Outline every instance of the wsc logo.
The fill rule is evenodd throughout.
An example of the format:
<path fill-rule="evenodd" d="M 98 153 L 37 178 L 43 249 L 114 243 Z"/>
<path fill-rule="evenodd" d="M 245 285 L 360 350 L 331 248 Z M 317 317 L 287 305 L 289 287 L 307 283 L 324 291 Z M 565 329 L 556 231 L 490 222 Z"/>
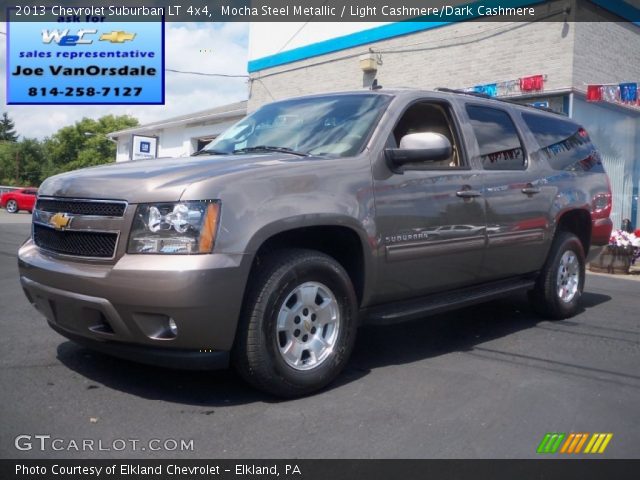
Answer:
<path fill-rule="evenodd" d="M 42 42 L 46 44 L 51 44 L 52 41 L 56 43 L 60 46 L 74 46 L 80 44 L 92 44 L 93 40 L 84 38 L 85 35 L 92 35 L 97 33 L 97 29 L 79 29 L 75 35 L 69 35 L 70 29 L 60 30 L 50 30 L 52 31 L 46 30 L 42 30 Z"/>
<path fill-rule="evenodd" d="M 588 454 L 603 454 L 612 438 L 613 433 L 570 433 L 568 436 L 564 433 L 550 432 L 552 433 L 546 433 L 538 447 L 536 453 L 541 454 L 553 454 L 557 453 L 566 454 L 577 454 L 581 453 Z"/>
<path fill-rule="evenodd" d="M 70 29 L 60 30 L 42 30 L 42 31 L 42 42 L 50 45 L 52 41 L 60 46 L 71 46 L 92 44 L 94 40 L 84 37 L 98 33 L 96 29 L 79 29 L 76 34 L 69 34 Z M 114 31 L 102 34 L 99 39 L 101 41 L 107 41 L 111 43 L 123 43 L 127 41 L 131 41 L 135 38 L 136 34 L 122 31 Z"/>

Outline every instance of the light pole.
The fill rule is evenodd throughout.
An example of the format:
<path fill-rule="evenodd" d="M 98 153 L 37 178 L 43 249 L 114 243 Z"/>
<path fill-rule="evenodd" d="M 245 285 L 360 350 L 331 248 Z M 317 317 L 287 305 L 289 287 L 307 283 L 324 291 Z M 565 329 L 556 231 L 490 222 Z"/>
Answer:
<path fill-rule="evenodd" d="M 115 144 L 119 143 L 118 142 L 104 134 L 91 132 L 85 132 L 83 133 L 85 137 L 93 137 L 93 136 L 107 140 Z"/>

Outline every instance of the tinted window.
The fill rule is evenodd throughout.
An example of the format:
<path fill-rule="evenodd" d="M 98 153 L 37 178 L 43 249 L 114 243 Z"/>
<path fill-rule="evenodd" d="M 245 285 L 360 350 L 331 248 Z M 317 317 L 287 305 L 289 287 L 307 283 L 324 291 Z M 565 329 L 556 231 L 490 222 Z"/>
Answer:
<path fill-rule="evenodd" d="M 479 147 L 483 168 L 487 170 L 521 170 L 526 168 L 526 161 L 523 148 L 514 123 L 506 112 L 497 109 L 468 105 L 467 110 Z"/>
<path fill-rule="evenodd" d="M 559 170 L 589 170 L 600 163 L 600 157 L 591 142 L 588 133 L 578 125 L 561 117 L 556 118 L 530 113 L 523 113 L 522 118 L 535 137 L 543 153 L 553 168 Z"/>

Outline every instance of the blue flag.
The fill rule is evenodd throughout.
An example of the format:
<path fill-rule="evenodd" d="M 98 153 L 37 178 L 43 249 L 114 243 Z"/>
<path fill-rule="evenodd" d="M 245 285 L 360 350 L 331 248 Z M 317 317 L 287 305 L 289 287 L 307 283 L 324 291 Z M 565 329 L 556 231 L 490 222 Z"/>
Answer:
<path fill-rule="evenodd" d="M 622 102 L 626 102 L 635 103 L 637 100 L 637 83 L 622 83 L 619 85 L 620 91 L 620 98 Z"/>
<path fill-rule="evenodd" d="M 484 94 L 492 97 L 497 96 L 497 84 L 495 83 L 491 83 L 493 84 L 478 85 L 474 87 L 474 92 Z"/>

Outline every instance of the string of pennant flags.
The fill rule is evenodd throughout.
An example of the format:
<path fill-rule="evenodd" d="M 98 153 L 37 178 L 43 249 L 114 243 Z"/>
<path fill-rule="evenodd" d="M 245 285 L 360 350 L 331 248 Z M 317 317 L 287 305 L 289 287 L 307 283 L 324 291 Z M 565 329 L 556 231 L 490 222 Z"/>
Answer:
<path fill-rule="evenodd" d="M 522 77 L 515 79 L 492 83 L 476 85 L 462 89 L 466 92 L 480 93 L 491 97 L 502 96 L 541 91 L 544 89 L 544 82 L 548 79 L 546 75 L 539 74 L 530 76 Z"/>
<path fill-rule="evenodd" d="M 614 84 L 591 84 L 587 85 L 587 91 L 586 98 L 588 102 L 603 102 L 620 103 L 629 105 L 640 106 L 640 98 L 638 92 L 638 83 L 634 82 L 626 82 Z"/>
<path fill-rule="evenodd" d="M 547 79 L 547 75 L 538 74 L 505 81 L 476 85 L 471 87 L 462 88 L 463 91 L 483 94 L 491 97 L 506 96 L 522 93 L 526 93 L 539 92 L 544 90 L 544 84 Z M 600 84 L 587 84 L 586 100 L 589 102 L 608 102 L 640 107 L 640 91 L 638 87 L 639 82 L 624 82 L 620 83 Z"/>

